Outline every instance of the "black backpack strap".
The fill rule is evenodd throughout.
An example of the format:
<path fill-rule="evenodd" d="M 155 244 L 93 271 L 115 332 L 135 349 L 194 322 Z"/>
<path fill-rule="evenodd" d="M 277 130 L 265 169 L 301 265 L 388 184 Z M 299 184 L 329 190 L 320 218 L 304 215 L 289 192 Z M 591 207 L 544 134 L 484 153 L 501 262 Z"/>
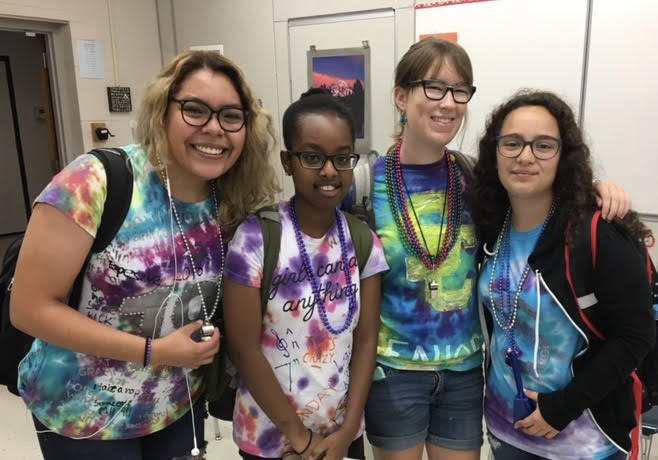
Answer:
<path fill-rule="evenodd" d="M 79 306 L 82 284 L 88 263 L 92 253 L 98 253 L 104 250 L 115 237 L 125 218 L 130 207 L 133 185 L 133 172 L 129 157 L 122 149 L 117 148 L 107 149 L 95 149 L 89 152 L 100 160 L 106 171 L 106 198 L 100 224 L 97 230 L 96 237 L 81 269 L 73 284 L 68 303 L 73 309 Z"/>
<path fill-rule="evenodd" d="M 89 152 L 101 161 L 105 169 L 107 188 L 106 197 L 101 220 L 91 251 L 97 253 L 104 250 L 116 235 L 124 220 L 129 209 L 132 196 L 133 180 L 132 166 L 126 152 L 119 148 L 106 149 L 95 149 Z"/>

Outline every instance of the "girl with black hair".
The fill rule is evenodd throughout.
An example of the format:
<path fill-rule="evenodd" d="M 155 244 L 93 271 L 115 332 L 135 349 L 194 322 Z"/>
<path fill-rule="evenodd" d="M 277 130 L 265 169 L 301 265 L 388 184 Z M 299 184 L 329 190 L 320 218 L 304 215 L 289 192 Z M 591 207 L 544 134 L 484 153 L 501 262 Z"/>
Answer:
<path fill-rule="evenodd" d="M 279 204 L 277 210 L 281 231 L 280 250 L 270 286 L 262 285 L 266 254 L 263 232 L 257 217 L 248 218 L 238 229 L 229 247 L 225 272 L 226 282 L 224 309 L 229 351 L 241 378 L 233 414 L 234 438 L 244 459 L 279 458 L 291 456 L 340 460 L 346 457 L 363 459 L 363 411 L 374 368 L 379 312 L 380 273 L 388 268 L 378 239 L 365 224 L 358 222 L 360 232 L 372 237 L 372 248 L 362 269 L 346 217 L 337 208 L 353 181 L 353 170 L 359 158 L 354 152 L 355 132 L 351 114 L 340 102 L 321 91 L 312 90 L 290 106 L 283 116 L 283 130 L 286 149 L 280 153 L 285 172 L 294 180 L 295 196 Z M 269 289 L 266 312 L 261 311 L 261 289 Z"/>

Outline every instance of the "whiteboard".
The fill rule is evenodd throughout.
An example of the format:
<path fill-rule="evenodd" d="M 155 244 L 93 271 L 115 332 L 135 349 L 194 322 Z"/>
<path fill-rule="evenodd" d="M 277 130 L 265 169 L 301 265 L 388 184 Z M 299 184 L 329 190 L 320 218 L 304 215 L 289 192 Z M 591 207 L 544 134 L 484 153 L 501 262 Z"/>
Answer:
<path fill-rule="evenodd" d="M 583 66 L 587 12 L 587 0 L 499 0 L 416 9 L 416 41 L 423 34 L 457 32 L 457 42 L 467 50 L 472 62 L 476 92 L 468 107 L 467 122 L 450 146 L 472 156 L 477 156 L 477 141 L 484 131 L 485 119 L 494 108 L 522 87 L 528 87 L 553 91 L 565 99 L 578 115 L 583 74 Z"/>
<path fill-rule="evenodd" d="M 658 214 L 658 65 L 656 50 L 658 43 L 658 2 L 651 0 L 620 1 L 616 0 L 596 0 L 593 4 L 590 46 L 584 108 L 584 127 L 590 137 L 590 145 L 602 169 L 602 175 L 624 186 L 629 192 L 636 210 L 649 214 Z"/>

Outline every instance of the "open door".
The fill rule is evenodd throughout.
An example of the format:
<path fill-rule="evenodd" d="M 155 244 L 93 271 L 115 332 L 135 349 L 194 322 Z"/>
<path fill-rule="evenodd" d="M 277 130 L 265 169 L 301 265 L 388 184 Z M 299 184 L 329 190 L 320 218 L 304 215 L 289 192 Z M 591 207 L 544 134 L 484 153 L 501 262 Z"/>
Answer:
<path fill-rule="evenodd" d="M 3 166 L 0 170 L 0 194 L 3 204 L 3 217 L 0 221 L 0 237 L 6 237 L 19 234 L 24 232 L 31 208 L 28 193 L 26 174 L 19 128 L 19 124 L 10 63 L 8 56 L 0 56 L 0 162 Z"/>

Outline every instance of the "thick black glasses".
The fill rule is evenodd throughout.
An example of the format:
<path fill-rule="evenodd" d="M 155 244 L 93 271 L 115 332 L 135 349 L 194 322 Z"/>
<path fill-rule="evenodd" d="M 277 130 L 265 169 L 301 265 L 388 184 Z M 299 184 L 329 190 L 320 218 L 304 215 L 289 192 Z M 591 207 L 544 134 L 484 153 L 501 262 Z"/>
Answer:
<path fill-rule="evenodd" d="M 183 120 L 189 125 L 197 127 L 203 127 L 209 122 L 212 116 L 216 114 L 221 128 L 227 132 L 235 132 L 240 131 L 246 122 L 248 111 L 244 109 L 236 107 L 223 107 L 218 110 L 212 110 L 208 105 L 203 102 L 195 100 L 180 100 L 171 98 L 171 100 L 179 104 Z"/>
<path fill-rule="evenodd" d="M 462 104 L 469 102 L 476 90 L 475 86 L 466 84 L 450 85 L 439 80 L 424 79 L 412 81 L 407 84 L 408 87 L 412 87 L 421 85 L 423 87 L 425 95 L 428 99 L 438 101 L 443 99 L 449 91 L 452 93 L 453 100 L 457 103 Z"/>
<path fill-rule="evenodd" d="M 303 168 L 319 170 L 323 168 L 328 160 L 331 161 L 336 170 L 351 170 L 355 168 L 360 157 L 359 155 L 354 153 L 346 154 L 338 154 L 329 156 L 319 152 L 300 152 L 286 151 L 291 155 L 297 156 Z"/>
<path fill-rule="evenodd" d="M 517 135 L 496 136 L 497 146 L 497 150 L 500 155 L 510 158 L 514 158 L 518 157 L 526 146 L 530 146 L 531 151 L 536 158 L 542 160 L 547 160 L 555 157 L 560 150 L 561 146 L 561 140 L 548 136 L 542 136 L 530 141 L 526 141 Z"/>

